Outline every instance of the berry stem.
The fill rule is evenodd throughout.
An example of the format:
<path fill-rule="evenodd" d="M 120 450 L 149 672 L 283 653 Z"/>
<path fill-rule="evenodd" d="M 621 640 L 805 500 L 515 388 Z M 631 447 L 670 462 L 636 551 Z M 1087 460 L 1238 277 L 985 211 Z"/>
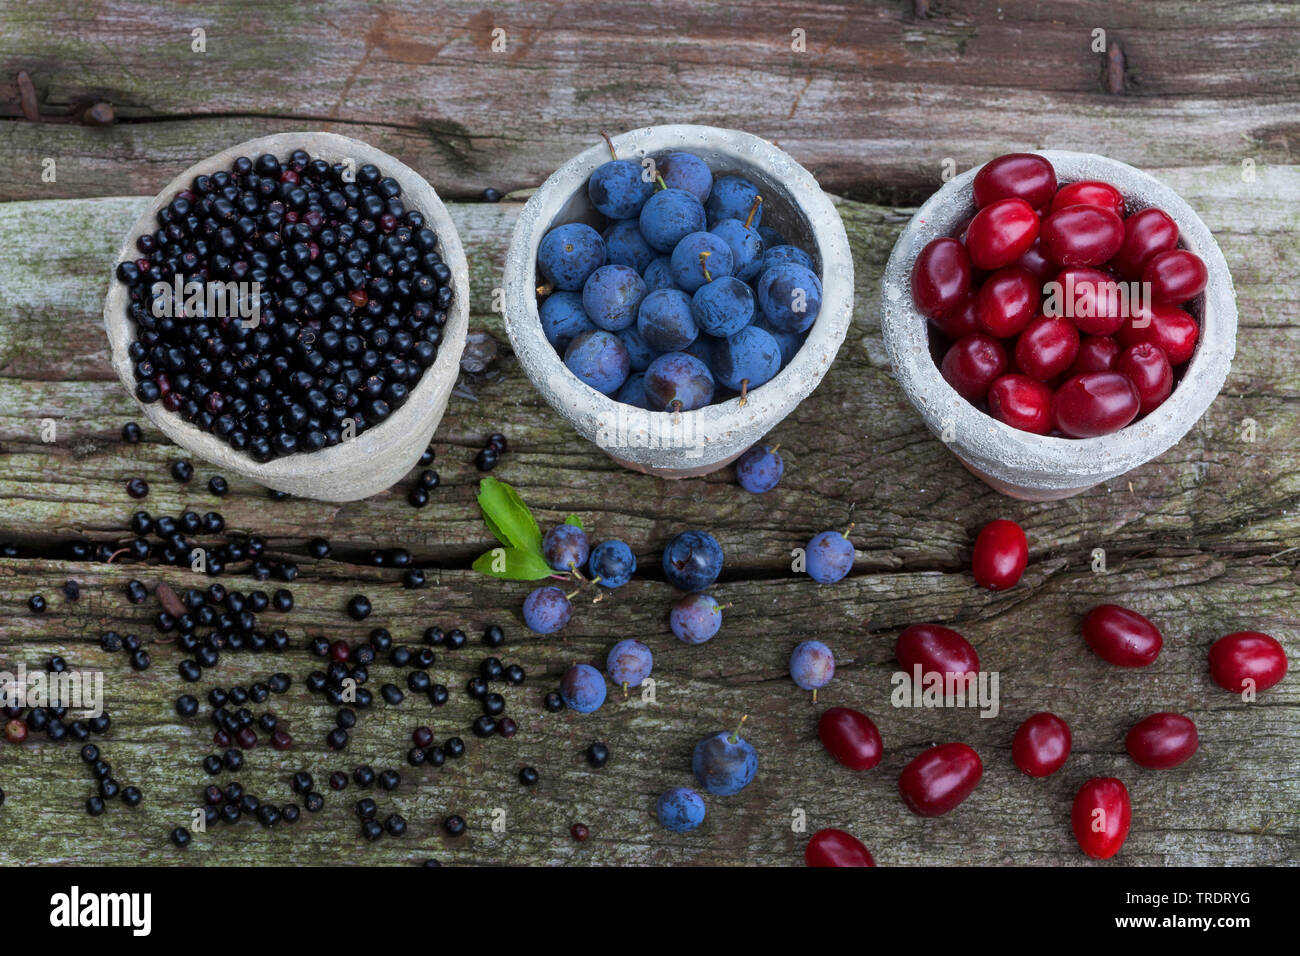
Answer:
<path fill-rule="evenodd" d="M 610 153 L 612 160 L 618 160 L 617 154 L 610 137 L 605 131 L 601 131 L 601 136 L 605 141 Z"/>
<path fill-rule="evenodd" d="M 656 175 L 656 181 L 661 189 L 665 190 L 668 188 L 665 181 L 661 175 Z"/>
<path fill-rule="evenodd" d="M 741 380 L 741 389 L 739 401 L 740 407 L 744 407 L 747 403 L 747 390 L 749 381 L 747 378 Z"/>
<path fill-rule="evenodd" d="M 846 528 L 842 535 L 843 538 L 847 539 L 850 533 L 856 525 L 851 522 Z"/>
<path fill-rule="evenodd" d="M 707 258 L 711 256 L 712 252 L 706 250 L 699 253 L 699 257 L 703 274 L 707 282 L 713 282 L 712 277 L 707 265 Z"/>
<path fill-rule="evenodd" d="M 739 735 L 744 723 L 748 720 L 748 715 L 743 715 L 735 731 L 730 736 L 728 739 L 731 744 L 736 744 L 739 740 Z"/>
<path fill-rule="evenodd" d="M 777 443 L 767 447 L 768 453 L 775 454 L 779 449 L 782 443 Z"/>
<path fill-rule="evenodd" d="M 537 295 L 541 297 L 549 296 L 555 289 L 554 285 L 549 282 L 537 286 L 536 291 Z"/>
<path fill-rule="evenodd" d="M 746 228 L 750 228 L 759 208 L 763 202 L 762 195 L 756 195 L 753 203 L 750 209 L 746 220 L 744 224 Z"/>

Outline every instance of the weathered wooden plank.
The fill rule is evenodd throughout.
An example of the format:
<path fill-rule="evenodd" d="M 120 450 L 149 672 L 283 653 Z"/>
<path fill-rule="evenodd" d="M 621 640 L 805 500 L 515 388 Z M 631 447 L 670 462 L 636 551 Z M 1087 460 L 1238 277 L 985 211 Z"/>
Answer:
<path fill-rule="evenodd" d="M 967 0 L 936 4 L 921 21 L 904 2 L 647 2 L 635 4 L 508 2 L 487 9 L 465 0 L 440 5 L 436 16 L 416 2 L 280 4 L 260 11 L 229 0 L 197 9 L 151 9 L 116 0 L 90 8 L 65 1 L 11 6 L 0 48 L 9 75 L 28 70 L 48 123 L 7 122 L 0 143 L 0 200 L 151 193 L 158 183 L 231 142 L 268 133 L 323 126 L 364 139 L 421 169 L 447 197 L 472 198 L 489 185 L 505 191 L 533 186 L 603 130 L 665 122 L 695 122 L 743 128 L 780 142 L 836 192 L 862 199 L 914 202 L 934 188 L 946 156 L 963 168 L 1015 147 L 1088 148 L 1146 166 L 1294 162 L 1300 128 L 1293 105 L 1300 90 L 1294 8 L 1282 3 L 1079 3 L 1049 7 L 1027 0 L 989 5 Z M 1096 28 L 1124 51 L 1127 96 L 1106 96 L 1102 75 L 1107 56 L 1091 49 Z M 84 107 L 101 98 L 112 103 L 120 122 L 105 129 L 74 122 Z M 16 88 L 0 102 L 0 116 L 21 117 Z M 59 164 L 56 183 L 39 178 L 45 157 Z M 191 51 L 194 28 L 206 30 L 206 53 Z M 504 30 L 504 50 L 493 52 L 493 30 Z M 803 30 L 805 51 L 791 49 L 794 30 Z"/>

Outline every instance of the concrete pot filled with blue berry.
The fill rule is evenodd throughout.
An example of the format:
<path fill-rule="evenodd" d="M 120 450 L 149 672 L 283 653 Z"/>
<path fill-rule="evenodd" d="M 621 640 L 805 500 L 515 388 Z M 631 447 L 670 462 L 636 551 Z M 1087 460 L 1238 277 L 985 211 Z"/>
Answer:
<path fill-rule="evenodd" d="M 847 236 L 835 207 L 809 172 L 775 145 L 742 131 L 690 125 L 668 125 L 641 129 L 601 141 L 560 168 L 531 196 L 514 230 L 505 273 L 505 325 L 519 362 L 546 400 L 584 436 L 628 468 L 672 479 L 706 474 L 726 465 L 763 437 L 815 388 L 829 368 L 852 320 L 853 268 Z"/>
<path fill-rule="evenodd" d="M 361 499 L 390 487 L 414 466 L 430 442 L 455 383 L 468 325 L 468 271 L 461 242 L 444 206 L 424 178 L 394 158 L 357 140 L 326 133 L 281 133 L 237 144 L 195 165 L 168 184 L 133 226 L 119 253 L 103 312 L 114 368 L 151 420 L 176 444 L 225 470 L 237 472 L 278 491 L 331 502 Z"/>

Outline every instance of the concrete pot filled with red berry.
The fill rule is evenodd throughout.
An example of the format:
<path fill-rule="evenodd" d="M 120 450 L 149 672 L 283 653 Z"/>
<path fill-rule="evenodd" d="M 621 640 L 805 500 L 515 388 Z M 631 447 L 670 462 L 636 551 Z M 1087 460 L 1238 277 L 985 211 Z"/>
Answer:
<path fill-rule="evenodd" d="M 708 474 L 738 457 L 794 409 L 821 382 L 846 334 L 852 311 L 853 267 L 846 234 L 838 213 L 809 172 L 771 143 L 741 131 L 673 124 L 641 129 L 597 143 L 561 167 L 529 199 L 514 232 L 505 273 L 505 324 L 519 362 L 546 400 L 582 434 L 627 468 L 671 478 Z"/>
<path fill-rule="evenodd" d="M 1232 281 L 1221 251 L 1205 224 L 1180 196 L 1151 176 L 1126 164 L 1092 154 L 1050 151 L 1006 155 L 951 180 L 919 209 L 895 245 L 882 285 L 883 330 L 897 379 L 925 421 L 971 471 L 1002 493 L 1033 501 L 1068 497 L 1139 466 L 1177 443 L 1208 408 L 1225 381 L 1235 349 L 1237 315 Z"/>
<path fill-rule="evenodd" d="M 167 437 L 193 454 L 280 491 L 331 502 L 361 499 L 390 487 L 413 467 L 429 444 L 455 384 L 468 323 L 468 272 L 459 237 L 440 199 L 421 176 L 389 155 L 356 140 L 325 132 L 281 133 L 241 143 L 195 165 L 169 183 L 135 224 L 121 247 L 103 315 L 116 373 Z"/>

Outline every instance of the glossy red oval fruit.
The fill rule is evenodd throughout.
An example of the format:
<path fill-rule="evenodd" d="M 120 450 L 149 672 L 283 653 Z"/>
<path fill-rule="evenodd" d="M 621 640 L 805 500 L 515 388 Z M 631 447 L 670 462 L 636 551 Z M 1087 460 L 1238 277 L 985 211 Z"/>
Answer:
<path fill-rule="evenodd" d="M 1165 305 L 1153 305 L 1126 320 L 1117 334 L 1120 344 L 1126 347 L 1146 342 L 1156 345 L 1164 351 L 1171 364 L 1176 367 L 1189 360 L 1194 352 L 1199 333 L 1199 326 L 1192 316 L 1178 307 Z"/>
<path fill-rule="evenodd" d="M 961 395 L 969 401 L 983 400 L 993 382 L 1008 370 L 1008 360 L 1005 349 L 997 339 L 983 333 L 974 333 L 964 337 L 953 344 L 945 354 L 940 366 L 941 376 Z"/>
<path fill-rule="evenodd" d="M 1046 435 L 1051 429 L 1051 402 L 1054 394 L 1050 386 L 1020 374 L 1007 374 L 997 379 L 990 388 L 987 397 L 990 413 L 994 418 L 1012 427 L 1035 434 Z"/>
<path fill-rule="evenodd" d="M 911 675 L 919 665 L 923 676 L 930 673 L 947 674 L 977 674 L 979 670 L 979 660 L 977 652 L 967 639 L 955 630 L 936 624 L 916 624 L 905 628 L 900 634 L 896 643 L 896 656 L 903 670 Z"/>
<path fill-rule="evenodd" d="M 1060 306 L 1059 313 L 1056 308 L 1058 301 L 1049 294 L 1043 305 L 1044 312 L 1063 315 L 1071 320 L 1080 332 L 1093 335 L 1113 335 L 1131 312 L 1125 291 L 1108 272 L 1086 266 L 1076 266 L 1060 270 L 1054 280 Z"/>
<path fill-rule="evenodd" d="M 982 208 L 998 200 L 1013 198 L 1024 200 L 1034 209 L 1042 208 L 1052 201 L 1057 185 L 1055 171 L 1050 161 L 1041 156 L 1028 153 L 1014 153 L 1000 156 L 985 164 L 977 173 L 973 182 L 973 191 L 976 205 Z"/>
<path fill-rule="evenodd" d="M 1052 199 L 1051 208 L 1052 212 L 1074 205 L 1089 205 L 1101 207 L 1114 213 L 1122 220 L 1125 214 L 1125 200 L 1117 189 L 1108 183 L 1097 181 L 1078 181 L 1061 187 Z"/>
<path fill-rule="evenodd" d="M 1037 312 L 1040 298 L 1038 281 L 1026 270 L 1012 264 L 997 270 L 986 279 L 977 292 L 976 319 L 982 331 L 999 338 L 1006 338 L 1020 333 L 1030 322 Z"/>
<path fill-rule="evenodd" d="M 1050 712 L 1041 712 L 1031 716 L 1017 729 L 1012 745 L 1012 758 L 1017 767 L 1031 777 L 1046 777 L 1059 770 L 1065 763 L 1071 751 L 1072 735 L 1066 722 Z"/>
<path fill-rule="evenodd" d="M 814 833 L 805 850 L 805 862 L 808 867 L 874 867 L 875 863 L 870 853 L 862 843 L 846 831 L 828 827 Z"/>
<path fill-rule="evenodd" d="M 1122 350 L 1114 338 L 1107 336 L 1086 336 L 1081 339 L 1079 352 L 1067 374 L 1071 377 L 1089 372 L 1113 370 Z"/>
<path fill-rule="evenodd" d="M 825 711 L 819 720 L 818 735 L 824 747 L 838 762 L 852 770 L 859 771 L 870 769 L 879 764 L 883 756 L 883 744 L 881 736 L 874 722 L 864 714 L 850 708 L 836 707 Z"/>
<path fill-rule="evenodd" d="M 1119 852 L 1129 832 L 1131 821 L 1131 803 L 1126 787 L 1118 778 L 1097 778 L 1086 781 L 1074 797 L 1071 814 L 1071 822 L 1076 840 L 1085 854 L 1093 859 L 1109 859 Z"/>
<path fill-rule="evenodd" d="M 1041 290 L 1042 285 L 1052 280 L 1058 274 L 1059 266 L 1049 261 L 1042 253 L 1040 239 L 1036 239 L 1026 252 L 1014 264 L 1029 272 L 1037 281 Z"/>
<path fill-rule="evenodd" d="M 1115 370 L 1127 376 L 1137 389 L 1139 396 L 1139 414 L 1146 415 L 1162 404 L 1172 391 L 1173 380 L 1172 367 L 1164 353 L 1160 348 L 1148 342 L 1135 345 L 1124 351 L 1117 360 Z"/>
<path fill-rule="evenodd" d="M 1139 613 L 1115 604 L 1103 604 L 1092 609 L 1082 620 L 1082 634 L 1088 646 L 1100 657 L 1114 665 L 1128 667 L 1146 667 L 1157 659 L 1163 644 L 1162 635 L 1152 622 Z"/>
<path fill-rule="evenodd" d="M 1204 290 L 1208 281 L 1208 270 L 1202 259 L 1194 253 L 1183 249 L 1172 249 L 1155 254 L 1149 258 L 1143 268 L 1141 280 L 1151 284 L 1152 301 L 1159 304 L 1179 305 L 1193 298 Z"/>
<path fill-rule="evenodd" d="M 1028 251 L 1039 234 L 1039 218 L 1030 205 L 1018 197 L 996 201 L 984 207 L 973 218 L 966 230 L 966 246 L 973 265 L 977 268 L 991 271 L 1013 263 Z"/>
<path fill-rule="evenodd" d="M 1214 681 L 1225 689 L 1237 693 L 1250 689 L 1261 691 L 1269 688 L 1281 681 L 1287 672 L 1288 662 L 1284 647 L 1276 640 L 1265 633 L 1245 631 L 1233 633 L 1221 638 L 1212 645 L 1209 652 L 1210 673 Z"/>
<path fill-rule="evenodd" d="M 977 753 L 967 744 L 956 742 L 936 746 L 925 751 L 907 765 L 899 776 L 899 791 L 904 803 L 912 812 L 922 816 L 939 816 L 952 810 L 972 794 L 982 775 L 982 763 Z"/>
<path fill-rule="evenodd" d="M 1131 279 L 1139 278 L 1147 261 L 1157 253 L 1175 248 L 1179 238 L 1179 228 L 1172 218 L 1161 209 L 1151 208 L 1135 213 L 1124 220 L 1124 236 L 1123 241 L 1111 264 L 1121 276 Z"/>
<path fill-rule="evenodd" d="M 1041 229 L 1042 251 L 1046 258 L 1063 266 L 1094 266 L 1103 264 L 1112 258 L 1121 248 L 1125 233 L 1123 221 L 1112 211 L 1092 205 L 1074 205 L 1054 211 L 1044 218 Z"/>
<path fill-rule="evenodd" d="M 1134 725 L 1127 735 L 1125 742 L 1126 750 L 1136 763 L 1150 769 L 1168 769 L 1182 764 L 1198 750 L 1198 734 L 1194 722 L 1181 714 L 1169 712 L 1159 712 L 1150 715 Z"/>
<path fill-rule="evenodd" d="M 1047 381 L 1065 372 L 1073 362 L 1078 352 L 1080 341 L 1078 329 L 1068 318 L 1038 315 L 1026 325 L 1016 341 L 1014 355 L 1016 367 L 1026 376 L 1039 381 Z"/>
<path fill-rule="evenodd" d="M 999 519 L 984 526 L 977 537 L 972 554 L 972 572 L 978 585 L 996 591 L 1005 590 L 1014 586 L 1020 579 L 1027 565 L 1028 555 L 1027 538 L 1022 528 L 1014 521 Z"/>
<path fill-rule="evenodd" d="M 913 301 L 920 312 L 928 317 L 934 318 L 954 307 L 970 291 L 971 275 L 971 262 L 965 247 L 958 240 L 951 238 L 937 238 L 925 246 L 914 263 L 911 280 Z"/>
<path fill-rule="evenodd" d="M 932 327 L 954 341 L 973 333 L 980 331 L 977 320 L 977 296 L 973 293 L 968 291 L 956 305 L 941 315 L 928 319 Z"/>
<path fill-rule="evenodd" d="M 1095 372 L 1076 376 L 1064 382 L 1056 392 L 1053 402 L 1053 421 L 1057 428 L 1067 436 L 1075 438 L 1087 438 L 1110 434 L 1128 425 L 1138 413 L 1140 401 L 1137 389 L 1127 377 L 1117 372 Z"/>

